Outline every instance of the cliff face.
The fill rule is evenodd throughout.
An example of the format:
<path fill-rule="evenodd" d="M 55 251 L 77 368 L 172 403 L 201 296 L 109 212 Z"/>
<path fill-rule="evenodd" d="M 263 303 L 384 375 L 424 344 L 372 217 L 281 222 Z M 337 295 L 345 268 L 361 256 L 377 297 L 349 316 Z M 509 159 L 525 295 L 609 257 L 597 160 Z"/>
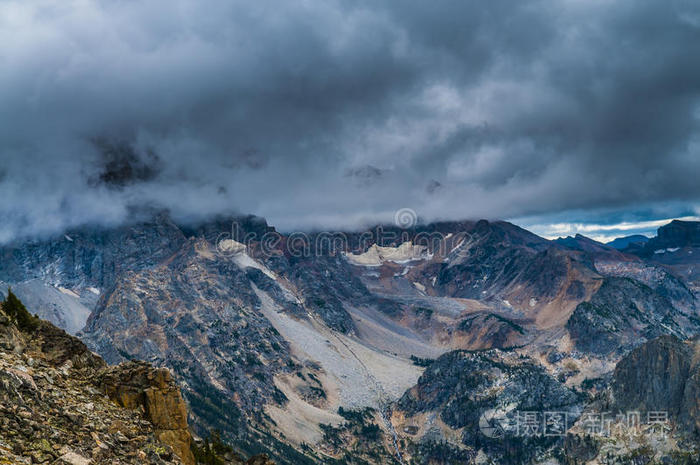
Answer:
<path fill-rule="evenodd" d="M 697 354 L 700 349 L 700 342 L 684 342 L 672 336 L 663 336 L 646 343 L 631 352 L 620 361 L 616 368 L 611 386 L 616 406 L 622 410 L 657 411 L 667 411 L 680 428 L 687 433 L 696 434 L 700 432 L 700 365 Z"/>
<path fill-rule="evenodd" d="M 620 361 L 616 368 L 612 385 L 617 405 L 624 409 L 630 409 L 634 408 L 646 411 L 665 410 L 677 415 L 681 407 L 685 384 L 689 374 L 692 350 L 687 344 L 672 336 L 663 336 L 647 343 L 634 350 Z"/>
<path fill-rule="evenodd" d="M 696 318 L 691 314 L 685 314 L 672 305 L 670 300 L 643 283 L 629 278 L 609 277 L 604 279 L 602 285 L 589 301 L 579 304 L 567 322 L 566 326 L 577 349 L 584 352 L 607 355 L 613 353 L 621 355 L 638 345 L 640 341 L 646 341 L 665 334 L 670 334 L 681 337 L 691 334 L 697 334 L 700 329 Z"/>
<path fill-rule="evenodd" d="M 700 433 L 700 364 L 697 364 L 691 368 L 689 376 L 686 380 L 682 401 L 682 408 L 680 412 L 679 419 L 681 423 L 687 430 L 695 433 L 696 435 Z"/>
<path fill-rule="evenodd" d="M 685 281 L 696 295 L 700 292 L 700 269 L 697 265 L 697 258 L 700 253 L 700 222 L 694 221 L 681 221 L 675 220 L 659 229 L 656 237 L 652 238 L 641 247 L 631 247 L 625 251 L 638 255 L 647 260 L 661 264 Z"/>
<path fill-rule="evenodd" d="M 113 400 L 123 407 L 140 411 L 153 424 L 155 437 L 172 448 L 185 464 L 194 464 L 194 458 L 191 451 L 191 436 L 188 429 L 187 420 L 187 409 L 177 388 L 168 370 L 164 368 L 153 369 L 149 364 L 142 362 L 127 362 L 111 368 L 101 376 L 99 383 L 102 390 Z"/>
<path fill-rule="evenodd" d="M 187 417 L 185 405 L 167 369 L 155 369 L 144 363 L 129 363 L 109 368 L 102 359 L 90 352 L 83 343 L 47 322 L 35 320 L 36 328 L 20 330 L 14 318 L 0 310 L 0 463 L 64 463 L 82 465 L 102 463 L 157 464 L 180 464 L 191 465 L 195 463 L 190 447 L 191 436 L 187 428 Z"/>
<path fill-rule="evenodd" d="M 209 243 L 193 240 L 168 262 L 153 269 L 128 273 L 119 278 L 112 289 L 104 293 L 100 304 L 90 318 L 82 334 L 83 340 L 110 363 L 124 362 L 131 358 L 144 360 L 171 369 L 178 380 L 193 412 L 193 429 L 201 435 L 215 428 L 237 436 L 237 446 L 249 454 L 255 453 L 258 439 L 247 434 L 248 425 L 245 415 L 250 415 L 256 421 L 263 421 L 262 406 L 269 403 L 285 403 L 285 396 L 275 387 L 274 376 L 293 365 L 287 343 L 258 309 L 262 304 L 249 275 L 232 261 L 218 260 Z M 126 382 L 147 385 L 147 381 L 131 379 Z M 142 402 L 145 412 L 151 407 Z M 258 282 L 264 284 L 261 276 Z"/>
<path fill-rule="evenodd" d="M 694 221 L 688 221 L 674 220 L 668 224 L 659 228 L 656 237 L 649 240 L 646 246 L 647 251 L 652 253 L 656 250 L 664 248 L 685 247 L 700 247 L 700 222 Z"/>
<path fill-rule="evenodd" d="M 33 278 L 39 278 L 52 284 L 59 284 L 70 289 L 81 289 L 91 286 L 98 288 L 109 288 L 123 271 L 145 269 L 175 253 L 185 243 L 185 238 L 179 228 L 164 214 L 157 214 L 142 222 L 112 229 L 86 228 L 74 231 L 46 242 L 29 242 L 17 247 L 3 247 L 0 251 L 0 281 L 17 282 Z"/>

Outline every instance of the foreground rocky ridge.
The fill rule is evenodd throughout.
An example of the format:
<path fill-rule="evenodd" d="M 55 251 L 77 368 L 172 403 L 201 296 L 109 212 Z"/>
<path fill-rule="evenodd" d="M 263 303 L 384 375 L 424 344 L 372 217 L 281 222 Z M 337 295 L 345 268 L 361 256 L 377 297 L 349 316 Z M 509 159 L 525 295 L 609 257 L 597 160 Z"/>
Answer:
<path fill-rule="evenodd" d="M 71 465 L 109 464 L 172 464 L 193 465 L 197 463 L 193 454 L 193 439 L 187 424 L 187 408 L 169 371 L 164 368 L 154 368 L 145 362 L 131 361 L 110 367 L 76 338 L 47 322 L 31 316 L 11 292 L 4 304 L 0 304 L 0 449 L 0 463 L 63 463 Z M 217 457 L 217 464 L 244 464 L 240 456 L 234 455 L 228 460 Z M 268 465 L 273 463 L 261 456 L 244 463 Z M 8 300 L 14 308 L 8 314 Z"/>
<path fill-rule="evenodd" d="M 31 330 L 21 331 L 10 316 L 0 310 L 0 405 L 2 426 L 0 456 L 8 463 L 64 463 L 82 465 L 91 463 L 176 464 L 193 465 L 194 461 L 190 448 L 190 437 L 183 412 L 184 404 L 172 380 L 160 370 L 139 363 L 110 367 L 100 358 L 89 351 L 83 343 L 47 322 L 38 320 Z M 139 373 L 144 376 L 135 383 L 124 383 L 121 374 Z"/>

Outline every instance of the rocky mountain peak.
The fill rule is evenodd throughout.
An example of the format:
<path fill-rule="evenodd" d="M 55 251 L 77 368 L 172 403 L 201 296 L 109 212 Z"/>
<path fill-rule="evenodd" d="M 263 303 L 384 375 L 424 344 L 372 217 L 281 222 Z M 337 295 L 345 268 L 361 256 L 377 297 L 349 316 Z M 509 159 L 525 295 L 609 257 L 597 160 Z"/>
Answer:
<path fill-rule="evenodd" d="M 687 247 L 700 247 L 700 222 L 696 221 L 690 221 L 674 220 L 667 224 L 658 228 L 656 237 L 649 239 L 639 253 L 643 255 L 650 256 L 658 255 L 657 251 L 667 251 L 667 249 L 675 250 Z"/>
<path fill-rule="evenodd" d="M 696 221 L 691 221 L 673 220 L 670 223 L 659 228 L 657 234 L 658 236 L 658 240 L 671 243 L 675 246 L 683 246 L 687 245 L 694 246 L 700 246 L 700 222 Z"/>

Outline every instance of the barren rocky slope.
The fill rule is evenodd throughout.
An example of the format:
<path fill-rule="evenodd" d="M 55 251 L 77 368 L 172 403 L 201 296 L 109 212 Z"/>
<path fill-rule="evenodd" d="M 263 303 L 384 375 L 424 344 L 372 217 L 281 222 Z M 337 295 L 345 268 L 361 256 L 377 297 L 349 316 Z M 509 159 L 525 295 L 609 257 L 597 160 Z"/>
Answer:
<path fill-rule="evenodd" d="M 132 361 L 110 366 L 89 350 L 81 341 L 49 323 L 31 315 L 12 293 L 0 306 L 0 463 L 63 463 L 68 465 L 111 464 L 165 464 L 274 465 L 265 455 L 254 456 L 247 461 L 223 443 L 206 443 L 194 439 L 189 429 L 187 407 L 168 369 L 156 368 L 145 362 Z"/>
<path fill-rule="evenodd" d="M 191 437 L 187 426 L 186 407 L 167 370 L 153 368 L 148 364 L 131 363 L 110 367 L 100 358 L 89 351 L 83 343 L 47 322 L 34 319 L 29 327 L 16 323 L 16 318 L 0 309 L 0 421 L 2 425 L 0 436 L 0 463 L 65 463 L 73 465 L 100 463 L 164 464 L 169 463 L 195 464 L 190 448 Z"/>

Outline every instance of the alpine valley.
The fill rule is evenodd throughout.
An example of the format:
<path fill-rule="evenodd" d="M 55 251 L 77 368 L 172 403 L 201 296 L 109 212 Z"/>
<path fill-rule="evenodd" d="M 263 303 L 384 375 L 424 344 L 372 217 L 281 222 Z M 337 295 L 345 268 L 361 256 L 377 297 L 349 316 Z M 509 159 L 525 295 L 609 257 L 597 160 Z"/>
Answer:
<path fill-rule="evenodd" d="M 619 239 L 608 246 L 580 235 L 550 241 L 508 222 L 487 220 L 434 223 L 409 227 L 380 226 L 357 232 L 283 234 L 255 216 L 223 217 L 195 224 L 178 224 L 164 211 L 118 227 L 84 227 L 53 237 L 12 242 L 0 248 L 0 291 L 16 295 L 29 312 L 44 320 L 36 329 L 17 329 L 11 315 L 0 321 L 6 334 L 0 361 L 0 398 L 30 390 L 34 399 L 12 415 L 27 419 L 40 414 L 42 402 L 55 403 L 56 389 L 68 389 L 86 417 L 98 410 L 121 420 L 139 440 L 132 444 L 154 463 L 215 463 L 350 464 L 692 464 L 700 462 L 700 222 L 674 221 L 658 229 L 657 237 Z M 88 432 L 68 445 L 63 432 L 33 441 L 12 442 L 8 422 L 0 433 L 0 450 L 25 463 L 131 463 L 138 452 L 111 453 L 123 433 L 108 441 Z M 116 407 L 141 407 L 145 420 Z M 158 418 L 174 418 L 162 432 Z M 227 452 L 216 457 L 211 448 Z M 14 421 L 18 428 L 33 425 Z"/>

